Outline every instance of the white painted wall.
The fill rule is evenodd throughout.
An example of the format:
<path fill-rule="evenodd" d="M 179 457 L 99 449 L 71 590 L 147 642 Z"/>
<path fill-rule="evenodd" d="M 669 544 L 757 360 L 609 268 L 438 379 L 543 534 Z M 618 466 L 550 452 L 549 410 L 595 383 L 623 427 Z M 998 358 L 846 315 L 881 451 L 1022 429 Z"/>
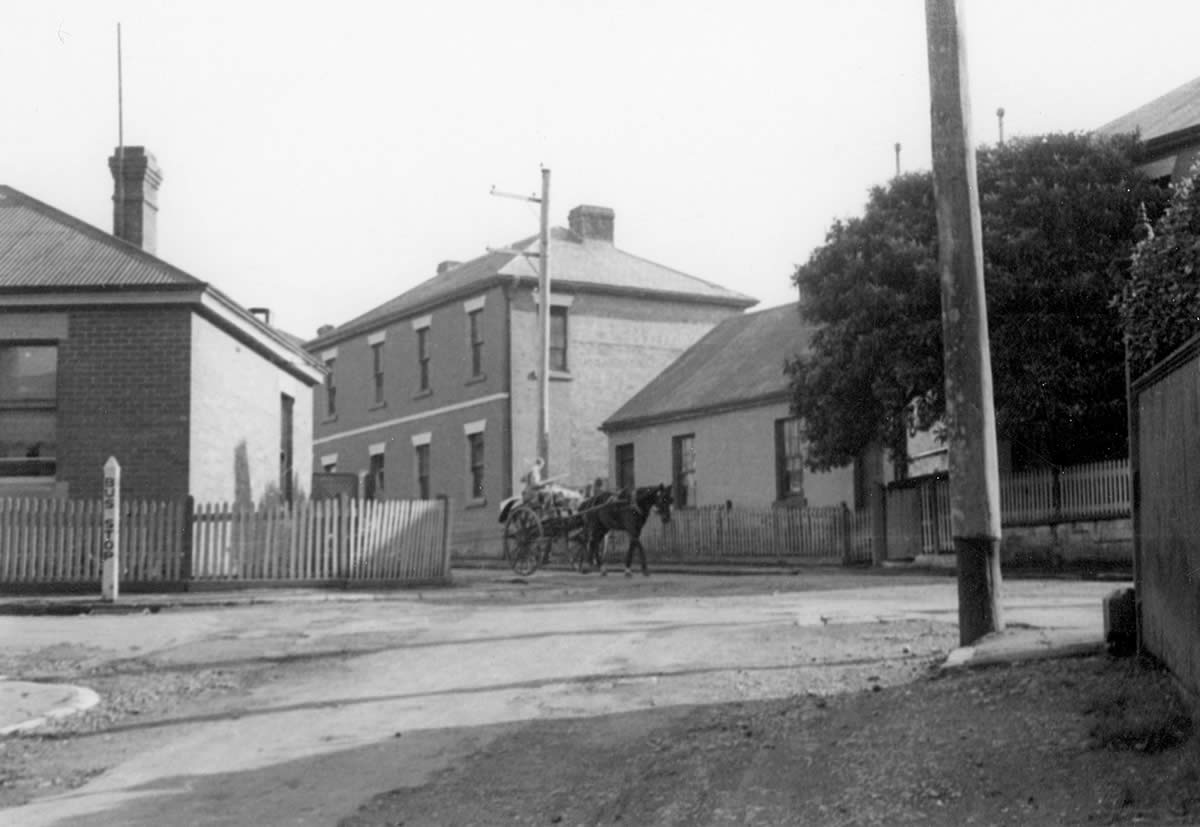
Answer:
<path fill-rule="evenodd" d="M 239 493 L 238 477 L 246 477 L 242 489 L 256 505 L 269 492 L 279 490 L 281 423 L 280 401 L 282 393 L 293 397 L 293 465 L 296 494 L 308 491 L 312 472 L 312 388 L 276 366 L 204 318 L 192 314 L 192 335 L 189 490 L 198 502 L 233 502 Z"/>

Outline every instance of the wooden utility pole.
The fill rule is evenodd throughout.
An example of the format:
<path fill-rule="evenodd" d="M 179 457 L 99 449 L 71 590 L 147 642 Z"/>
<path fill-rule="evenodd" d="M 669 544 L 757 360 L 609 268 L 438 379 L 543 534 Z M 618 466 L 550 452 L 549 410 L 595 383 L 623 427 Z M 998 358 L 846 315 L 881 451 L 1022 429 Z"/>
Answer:
<path fill-rule="evenodd" d="M 549 443 L 550 421 L 549 379 L 550 363 L 549 357 L 550 341 L 551 295 L 549 208 L 550 169 L 542 168 L 542 193 L 540 201 L 540 277 L 539 290 L 540 294 L 539 315 L 541 335 L 541 366 L 539 372 L 539 418 L 538 453 L 544 462 L 543 471 L 548 477 L 550 470 L 550 450 Z"/>
<path fill-rule="evenodd" d="M 538 310 L 538 321 L 540 353 L 539 367 L 535 372 L 539 384 L 538 429 L 536 441 L 537 456 L 543 460 L 542 474 L 548 475 L 550 466 L 549 432 L 550 428 L 549 359 L 551 306 L 550 235 L 549 216 L 550 170 L 543 167 L 541 171 L 542 189 L 540 198 L 535 195 L 527 196 L 498 191 L 493 185 L 491 191 L 492 195 L 540 204 L 539 248 L 537 252 L 504 248 L 488 248 L 488 252 L 500 252 L 523 256 L 529 259 L 535 258 L 539 259 Z"/>
<path fill-rule="evenodd" d="M 950 472 L 951 527 L 957 556 L 960 640 L 964 646 L 1003 628 L 1000 603 L 1000 511 L 998 465 L 983 266 L 982 237 L 974 147 L 971 136 L 969 97 L 962 17 L 963 0 L 926 0 L 926 11 L 931 100 L 932 153 L 938 232 L 943 328 L 947 430 Z"/>

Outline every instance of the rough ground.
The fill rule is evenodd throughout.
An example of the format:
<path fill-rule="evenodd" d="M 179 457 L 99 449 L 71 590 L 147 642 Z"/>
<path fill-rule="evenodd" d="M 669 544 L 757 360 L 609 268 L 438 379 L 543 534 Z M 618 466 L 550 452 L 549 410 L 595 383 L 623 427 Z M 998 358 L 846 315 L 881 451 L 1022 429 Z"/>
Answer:
<path fill-rule="evenodd" d="M 158 731 L 140 725 L 185 713 L 191 715 L 218 714 L 233 707 L 249 688 L 279 675 L 272 665 L 256 664 L 227 668 L 162 669 L 160 665 L 137 660 L 95 663 L 103 658 L 86 648 L 64 644 L 22 657 L 0 657 L 0 674 L 19 674 L 25 680 L 82 683 L 100 693 L 102 703 L 83 714 L 52 721 L 31 733 L 0 738 L 0 809 L 16 806 L 37 798 L 69 791 L 156 741 Z"/>
<path fill-rule="evenodd" d="M 848 694 L 533 723 L 514 728 L 465 762 L 418 789 L 399 789 L 370 801 L 341 827 L 376 825 L 780 825 L 941 825 L 1200 824 L 1200 742 L 1166 675 L 1134 661 L 1092 657 L 924 677 L 911 685 Z"/>
<path fill-rule="evenodd" d="M 140 616 L 14 621 L 0 654 L 0 674 L 91 686 L 103 697 L 96 709 L 24 735 L 0 738 L 0 809 L 74 790 L 111 767 L 117 769 L 87 787 L 92 795 L 45 802 L 42 823 L 55 824 L 54 807 L 95 803 L 96 789 L 135 766 L 155 765 L 133 783 L 131 800 L 66 818 L 70 824 L 541 824 L 1021 824 L 1200 823 L 1200 749 L 1165 676 L 1129 661 L 1089 658 L 943 675 L 934 668 L 956 644 L 951 583 L 840 572 L 779 576 L 612 578 L 477 578 L 463 588 L 374 602 L 187 609 Z M 1075 583 L 1012 583 L 1009 603 L 1023 624 L 1049 624 L 1055 605 L 1089 618 L 1101 592 Z M 243 760 L 270 741 L 274 732 L 283 739 L 269 760 Z"/>

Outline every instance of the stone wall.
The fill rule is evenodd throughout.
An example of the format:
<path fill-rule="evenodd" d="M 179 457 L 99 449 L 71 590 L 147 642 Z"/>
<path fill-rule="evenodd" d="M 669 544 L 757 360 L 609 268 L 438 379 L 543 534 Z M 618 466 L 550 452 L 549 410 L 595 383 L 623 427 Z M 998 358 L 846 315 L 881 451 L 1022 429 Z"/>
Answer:
<path fill-rule="evenodd" d="M 1132 566 L 1133 550 L 1132 522 L 1130 518 L 1085 520 L 1053 524 L 1004 527 L 1001 549 L 1002 564 L 1010 566 L 1068 567 L 1127 568 Z"/>

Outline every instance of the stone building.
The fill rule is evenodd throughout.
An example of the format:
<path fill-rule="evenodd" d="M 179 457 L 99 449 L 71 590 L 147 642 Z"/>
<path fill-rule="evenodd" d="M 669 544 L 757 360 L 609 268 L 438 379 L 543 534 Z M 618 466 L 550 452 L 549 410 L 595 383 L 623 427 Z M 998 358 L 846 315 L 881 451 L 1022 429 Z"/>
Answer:
<path fill-rule="evenodd" d="M 450 497 L 455 503 L 455 545 L 458 555 L 492 554 L 499 548 L 498 503 L 516 490 L 537 453 L 540 353 L 538 273 L 536 237 L 462 263 L 444 261 L 432 278 L 356 318 L 322 332 L 307 346 L 328 368 L 327 386 L 316 394 L 314 454 L 319 470 L 356 473 L 366 496 L 394 498 Z M 756 303 L 754 299 L 625 252 L 614 245 L 614 215 L 612 209 L 584 205 L 570 211 L 568 227 L 551 230 L 550 445 L 548 475 L 577 488 L 608 475 L 607 446 L 599 424 L 676 357 L 718 323 Z"/>

